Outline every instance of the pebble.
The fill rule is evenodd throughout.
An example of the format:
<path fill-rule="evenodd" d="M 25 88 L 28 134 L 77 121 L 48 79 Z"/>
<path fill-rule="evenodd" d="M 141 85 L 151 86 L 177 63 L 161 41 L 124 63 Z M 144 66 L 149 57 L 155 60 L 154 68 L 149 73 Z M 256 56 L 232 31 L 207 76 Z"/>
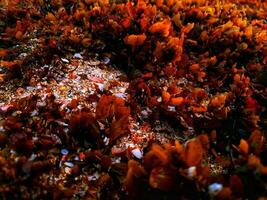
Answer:
<path fill-rule="evenodd" d="M 35 116 L 39 113 L 37 112 L 39 111 L 35 110 L 31 112 L 31 117 Z"/>
<path fill-rule="evenodd" d="M 214 183 L 210 185 L 209 186 L 208 188 L 209 194 L 213 196 L 218 194 L 223 188 L 223 185 L 218 183 Z"/>
<path fill-rule="evenodd" d="M 190 167 L 188 169 L 188 177 L 191 178 L 195 177 L 196 175 L 196 167 L 194 166 Z"/>
<path fill-rule="evenodd" d="M 125 99 L 127 98 L 127 95 L 124 93 L 115 93 L 114 96 Z"/>
<path fill-rule="evenodd" d="M 148 114 L 147 110 L 142 110 L 141 113 L 142 115 L 147 116 L 148 116 Z"/>
<path fill-rule="evenodd" d="M 29 91 L 33 91 L 35 88 L 36 87 L 28 86 L 25 88 Z"/>
<path fill-rule="evenodd" d="M 35 158 L 38 156 L 36 154 L 32 154 L 29 159 L 30 161 L 35 160 Z"/>
<path fill-rule="evenodd" d="M 73 57 L 73 58 L 82 59 L 83 59 L 83 58 L 80 53 L 75 53 Z"/>
<path fill-rule="evenodd" d="M 95 172 L 93 175 L 89 176 L 88 175 L 88 180 L 91 181 L 97 180 L 100 176 L 98 172 Z"/>
<path fill-rule="evenodd" d="M 95 83 L 98 85 L 99 90 L 103 92 L 104 90 L 104 84 L 99 83 Z"/>
<path fill-rule="evenodd" d="M 66 58 L 61 58 L 62 61 L 66 63 L 69 63 L 69 60 L 65 59 Z"/>
<path fill-rule="evenodd" d="M 47 105 L 45 104 L 47 103 L 38 101 L 36 104 L 37 107 L 43 107 Z"/>
<path fill-rule="evenodd" d="M 134 149 L 131 151 L 132 153 L 136 158 L 140 159 L 144 156 L 143 155 L 140 149 L 136 148 L 137 149 Z"/>
<path fill-rule="evenodd" d="M 71 162 L 64 162 L 64 165 L 71 168 L 75 165 Z"/>
<path fill-rule="evenodd" d="M 104 140 L 103 140 L 106 146 L 109 144 L 109 138 L 105 137 Z"/>
<path fill-rule="evenodd" d="M 67 155 L 69 153 L 67 149 L 62 149 L 61 152 L 62 155 Z"/>
<path fill-rule="evenodd" d="M 55 122 L 62 126 L 63 126 L 67 127 L 68 125 L 68 124 L 58 120 L 55 121 Z"/>
<path fill-rule="evenodd" d="M 67 167 L 64 169 L 64 170 L 66 174 L 71 174 L 71 168 Z"/>
<path fill-rule="evenodd" d="M 168 106 L 168 111 L 174 112 L 175 110 L 176 112 L 175 106 Z"/>
<path fill-rule="evenodd" d="M 157 99 L 158 102 L 162 102 L 162 97 L 160 97 L 158 98 Z"/>
<path fill-rule="evenodd" d="M 131 147 L 129 148 L 134 148 L 136 146 L 132 143 L 126 143 L 125 147 L 126 145 L 126 148 Z"/>
<path fill-rule="evenodd" d="M 117 158 L 111 158 L 112 160 L 112 164 L 121 163 L 121 158 L 119 157 Z"/>
<path fill-rule="evenodd" d="M 104 64 L 108 64 L 110 62 L 110 58 L 106 57 L 102 59 L 101 58 L 101 62 Z"/>

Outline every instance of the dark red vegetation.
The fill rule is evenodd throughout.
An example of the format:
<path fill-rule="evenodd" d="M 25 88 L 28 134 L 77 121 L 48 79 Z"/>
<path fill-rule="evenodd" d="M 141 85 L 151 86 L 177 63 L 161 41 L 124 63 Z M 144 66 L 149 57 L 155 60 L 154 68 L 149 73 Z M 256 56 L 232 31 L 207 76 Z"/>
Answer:
<path fill-rule="evenodd" d="M 33 94 L 1 104 L 0 133 L 0 199 L 263 199 L 267 198 L 267 148 L 266 144 L 267 122 L 267 6 L 266 0 L 237 0 L 215 1 L 193 0 L 133 0 L 127 1 L 97 0 L 69 0 L 65 1 L 47 0 L 22 1 L 18 0 L 0 1 L 0 82 L 4 86 L 11 82 L 16 87 L 36 86 L 45 78 L 48 83 L 53 83 L 69 72 L 69 78 L 75 78 L 75 69 L 68 69 L 64 62 L 70 62 L 63 58 L 81 51 L 85 60 L 98 60 L 104 70 L 116 66 L 126 74 L 129 85 L 123 98 L 113 95 L 109 89 L 121 83 L 114 81 L 108 89 L 98 88 L 82 97 L 74 97 L 66 104 L 57 98 L 52 88 L 47 87 L 45 95 Z M 161 138 L 167 138 L 168 143 L 153 136 L 139 141 L 137 135 L 134 141 L 136 145 L 123 148 L 124 142 L 134 138 L 134 134 L 130 127 L 133 122 L 140 126 L 149 127 L 154 134 L 161 125 Z M 72 66 L 77 66 L 77 61 L 69 59 Z M 115 151 L 114 146 L 122 147 Z"/>

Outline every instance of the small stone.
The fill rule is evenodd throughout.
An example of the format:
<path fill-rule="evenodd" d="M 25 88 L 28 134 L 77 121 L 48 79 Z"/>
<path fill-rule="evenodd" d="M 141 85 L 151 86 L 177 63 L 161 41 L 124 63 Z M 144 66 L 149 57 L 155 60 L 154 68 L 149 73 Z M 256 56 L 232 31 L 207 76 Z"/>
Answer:
<path fill-rule="evenodd" d="M 58 120 L 55 121 L 55 122 L 62 126 L 63 126 L 67 127 L 68 125 L 68 124 Z"/>
<path fill-rule="evenodd" d="M 25 88 L 29 91 L 33 91 L 35 88 L 36 87 L 28 86 Z"/>
<path fill-rule="evenodd" d="M 98 174 L 100 173 L 96 172 L 92 175 L 90 176 L 88 176 L 88 180 L 90 181 L 94 181 L 98 179 L 100 175 Z"/>
<path fill-rule="evenodd" d="M 64 170 L 66 174 L 71 174 L 71 168 L 67 167 L 64 169 Z"/>
<path fill-rule="evenodd" d="M 145 110 L 142 110 L 141 113 L 142 115 L 147 116 L 148 114 L 149 113 Z"/>
<path fill-rule="evenodd" d="M 157 100 L 159 103 L 162 102 L 162 97 L 158 97 L 160 98 L 157 98 Z"/>
<path fill-rule="evenodd" d="M 124 93 L 115 93 L 114 96 L 125 99 L 127 98 L 127 95 Z"/>
<path fill-rule="evenodd" d="M 80 53 L 75 53 L 73 57 L 73 58 L 82 59 L 83 59 L 83 58 Z"/>
<path fill-rule="evenodd" d="M 105 56 L 102 60 L 101 58 L 101 62 L 104 64 L 108 64 L 110 62 L 110 58 L 106 57 Z"/>
<path fill-rule="evenodd" d="M 36 104 L 36 106 L 40 108 L 41 107 L 43 107 L 47 105 L 45 104 L 47 103 L 38 101 Z"/>
<path fill-rule="evenodd" d="M 175 106 L 168 106 L 168 111 L 174 112 L 175 110 L 176 112 Z"/>
<path fill-rule="evenodd" d="M 131 151 L 134 156 L 139 159 L 141 159 L 143 156 L 142 151 L 141 153 L 140 149 L 136 148 L 137 149 L 134 149 Z"/>
<path fill-rule="evenodd" d="M 95 83 L 98 85 L 99 90 L 103 92 L 104 90 L 104 84 L 99 83 Z"/>
<path fill-rule="evenodd" d="M 32 154 L 29 159 L 31 161 L 36 160 L 34 159 L 38 156 L 36 154 Z"/>
<path fill-rule="evenodd" d="M 109 138 L 105 137 L 103 141 L 107 147 L 108 143 L 109 145 Z"/>
<path fill-rule="evenodd" d="M 62 155 L 66 155 L 70 152 L 66 149 L 62 149 L 61 152 Z"/>
<path fill-rule="evenodd" d="M 194 166 L 190 167 L 188 169 L 188 177 L 191 178 L 195 177 L 196 175 L 196 167 Z"/>
<path fill-rule="evenodd" d="M 223 185 L 218 183 L 214 183 L 210 185 L 209 184 L 208 190 L 210 195 L 214 196 L 218 194 L 223 188 Z"/>
<path fill-rule="evenodd" d="M 62 61 L 66 63 L 69 63 L 69 60 L 65 59 L 66 58 L 61 58 Z"/>
<path fill-rule="evenodd" d="M 75 165 L 71 162 L 65 162 L 64 165 L 71 168 Z"/>
<path fill-rule="evenodd" d="M 31 112 L 31 117 L 35 116 L 39 113 L 37 112 L 39 111 L 35 110 Z"/>

